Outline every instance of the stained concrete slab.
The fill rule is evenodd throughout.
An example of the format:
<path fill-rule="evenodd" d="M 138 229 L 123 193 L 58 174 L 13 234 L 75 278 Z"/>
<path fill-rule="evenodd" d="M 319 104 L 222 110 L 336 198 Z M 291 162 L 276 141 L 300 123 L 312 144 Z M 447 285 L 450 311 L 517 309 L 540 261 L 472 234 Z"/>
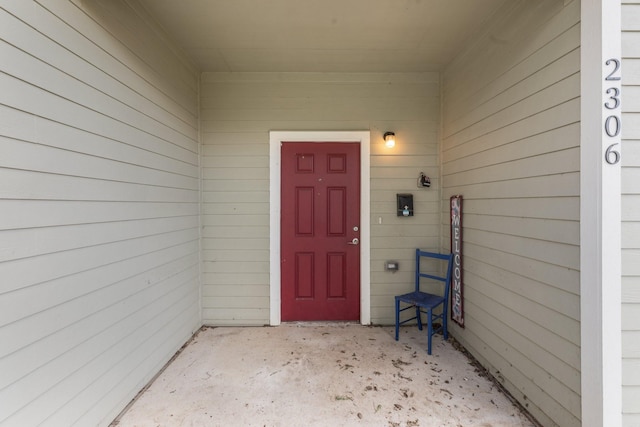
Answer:
<path fill-rule="evenodd" d="M 121 417 L 111 425 L 120 427 L 193 426 L 467 426 L 493 427 L 535 426 L 519 408 L 463 354 L 439 336 L 434 337 L 433 355 L 427 355 L 426 334 L 415 327 L 402 327 L 400 341 L 394 341 L 394 327 L 368 327 L 355 324 L 310 324 L 302 323 L 268 327 L 241 328 L 235 327 L 203 328 L 188 345 Z"/>

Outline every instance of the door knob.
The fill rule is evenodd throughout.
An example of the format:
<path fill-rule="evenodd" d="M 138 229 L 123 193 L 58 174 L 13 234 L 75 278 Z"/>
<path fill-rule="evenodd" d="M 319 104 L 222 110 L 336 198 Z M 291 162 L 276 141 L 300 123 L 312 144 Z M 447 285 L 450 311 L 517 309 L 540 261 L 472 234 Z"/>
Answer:
<path fill-rule="evenodd" d="M 359 239 L 357 238 L 353 238 L 352 241 L 348 242 L 348 244 L 353 245 L 358 245 L 359 243 Z"/>

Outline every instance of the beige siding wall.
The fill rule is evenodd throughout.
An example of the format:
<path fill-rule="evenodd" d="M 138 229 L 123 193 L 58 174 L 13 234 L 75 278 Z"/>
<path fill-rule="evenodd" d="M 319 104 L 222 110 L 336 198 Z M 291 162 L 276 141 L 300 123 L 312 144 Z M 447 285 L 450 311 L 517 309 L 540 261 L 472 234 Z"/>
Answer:
<path fill-rule="evenodd" d="M 198 74 L 169 47 L 133 1 L 50 0 L 1 2 L 0 7 L 0 373 L 0 424 L 15 426 L 80 426 L 107 425 L 126 404 L 190 336 L 199 325 L 199 255 Z"/>
<path fill-rule="evenodd" d="M 443 198 L 443 247 L 449 248 L 448 198 L 455 194 L 463 194 L 464 284 L 465 329 L 452 326 L 452 332 L 543 425 L 580 426 L 580 405 L 579 190 L 580 1 L 549 1 L 539 2 L 514 1 L 507 4 L 484 33 L 443 72 L 443 142 L 442 146 Z"/>
<path fill-rule="evenodd" d="M 640 1 L 623 0 L 622 5 L 622 47 L 623 119 L 622 136 L 623 140 L 622 167 L 622 322 L 622 373 L 623 425 L 628 427 L 640 425 Z"/>
<path fill-rule="evenodd" d="M 393 323 L 393 295 L 408 288 L 412 280 L 412 255 L 415 247 L 437 248 L 439 241 L 439 194 L 437 144 L 439 116 L 439 79 L 436 73 L 406 74 L 258 73 L 205 73 L 202 77 L 203 189 L 203 315 L 206 324 L 268 324 L 269 317 L 269 130 L 371 130 L 371 277 L 372 323 Z M 414 193 L 416 216 L 406 219 L 396 218 L 396 193 Z M 415 182 L 421 170 L 433 178 L 432 190 L 419 190 Z M 382 135 L 387 130 L 396 131 L 397 147 L 390 151 L 383 146 Z M 395 274 L 383 271 L 385 259 L 400 260 L 401 271 Z"/>

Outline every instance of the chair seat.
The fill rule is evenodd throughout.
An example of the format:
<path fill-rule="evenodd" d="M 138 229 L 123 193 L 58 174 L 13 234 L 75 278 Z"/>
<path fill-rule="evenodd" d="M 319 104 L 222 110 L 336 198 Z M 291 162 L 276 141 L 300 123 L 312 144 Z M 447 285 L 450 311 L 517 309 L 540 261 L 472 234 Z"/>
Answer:
<path fill-rule="evenodd" d="M 414 305 L 429 307 L 430 306 L 432 307 L 437 305 L 444 301 L 444 297 L 418 291 L 419 292 L 414 291 L 403 295 L 395 296 L 396 300 L 409 304 Z"/>

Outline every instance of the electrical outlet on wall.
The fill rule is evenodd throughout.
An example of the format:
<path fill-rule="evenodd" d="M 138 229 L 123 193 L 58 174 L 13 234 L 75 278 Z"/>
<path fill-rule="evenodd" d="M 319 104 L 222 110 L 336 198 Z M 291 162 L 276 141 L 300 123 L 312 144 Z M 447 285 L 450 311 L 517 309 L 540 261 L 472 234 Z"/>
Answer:
<path fill-rule="evenodd" d="M 396 261 L 385 261 L 385 271 L 390 271 L 394 272 L 399 270 L 399 263 Z"/>

